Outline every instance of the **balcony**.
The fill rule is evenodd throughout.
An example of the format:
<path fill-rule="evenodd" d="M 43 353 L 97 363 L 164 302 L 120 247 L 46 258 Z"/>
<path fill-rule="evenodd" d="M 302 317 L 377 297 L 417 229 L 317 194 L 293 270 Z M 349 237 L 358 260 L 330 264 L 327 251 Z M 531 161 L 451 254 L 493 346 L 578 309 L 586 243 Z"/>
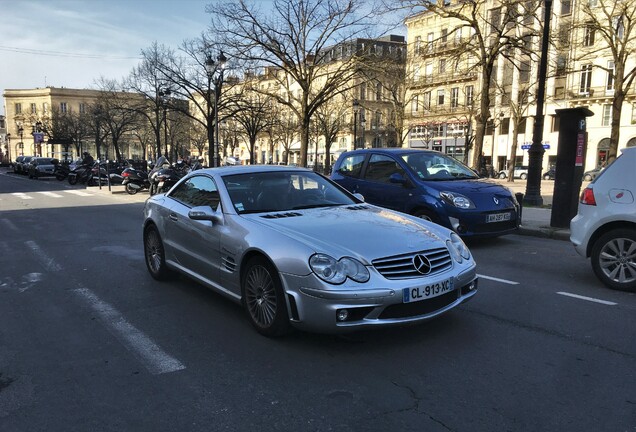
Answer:
<path fill-rule="evenodd" d="M 454 71 L 441 74 L 436 74 L 421 76 L 417 78 L 407 80 L 407 86 L 410 88 L 423 88 L 455 83 L 460 82 L 472 81 L 477 79 L 477 72 L 470 72 Z"/>

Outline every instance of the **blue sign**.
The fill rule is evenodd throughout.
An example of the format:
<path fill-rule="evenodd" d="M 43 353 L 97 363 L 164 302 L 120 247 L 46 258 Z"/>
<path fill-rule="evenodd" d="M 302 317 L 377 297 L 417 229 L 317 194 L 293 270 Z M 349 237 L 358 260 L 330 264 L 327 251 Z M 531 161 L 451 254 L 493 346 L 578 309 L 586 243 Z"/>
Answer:
<path fill-rule="evenodd" d="M 531 144 L 523 144 L 522 146 L 521 144 L 521 149 L 524 150 L 528 150 L 531 148 Z M 550 144 L 546 143 L 545 143 L 541 146 L 545 149 L 550 149 Z"/>

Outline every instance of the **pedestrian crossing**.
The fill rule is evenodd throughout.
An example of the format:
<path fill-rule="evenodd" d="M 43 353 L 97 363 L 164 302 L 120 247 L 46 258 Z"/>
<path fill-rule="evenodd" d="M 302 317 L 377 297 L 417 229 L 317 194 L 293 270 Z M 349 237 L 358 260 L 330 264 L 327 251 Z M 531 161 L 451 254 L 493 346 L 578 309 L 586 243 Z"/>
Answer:
<path fill-rule="evenodd" d="M 58 191 L 54 192 L 48 191 L 42 191 L 26 193 L 22 192 L 18 192 L 10 193 L 11 196 L 24 200 L 29 200 L 36 199 L 40 196 L 45 196 L 51 198 L 64 198 L 67 194 L 86 197 L 87 196 L 93 196 L 94 194 L 79 190 L 68 190 L 66 191 Z"/>

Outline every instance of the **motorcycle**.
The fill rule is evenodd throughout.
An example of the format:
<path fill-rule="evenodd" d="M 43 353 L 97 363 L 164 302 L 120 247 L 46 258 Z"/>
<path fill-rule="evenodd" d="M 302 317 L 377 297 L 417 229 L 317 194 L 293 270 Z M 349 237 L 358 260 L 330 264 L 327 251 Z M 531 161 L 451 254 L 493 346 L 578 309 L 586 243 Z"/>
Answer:
<path fill-rule="evenodd" d="M 148 173 L 136 169 L 132 167 L 128 167 L 122 171 L 121 175 L 123 178 L 122 184 L 125 186 L 125 189 L 128 194 L 133 195 L 140 191 L 144 189 L 150 189 L 150 183 Z"/>
<path fill-rule="evenodd" d="M 92 176 L 92 172 L 93 166 L 85 165 L 78 165 L 68 173 L 68 181 L 70 185 L 74 185 L 78 183 L 78 182 L 83 183 L 87 183 L 91 180 Z"/>
<path fill-rule="evenodd" d="M 62 181 L 66 179 L 68 176 L 71 170 L 68 162 L 60 162 L 56 160 L 57 162 L 56 164 L 54 161 L 54 175 L 58 181 Z"/>
<path fill-rule="evenodd" d="M 177 163 L 177 164 L 163 168 L 157 172 L 155 179 L 156 183 L 156 193 L 162 193 L 166 192 L 172 188 L 178 181 L 190 171 L 189 167 L 181 161 Z"/>

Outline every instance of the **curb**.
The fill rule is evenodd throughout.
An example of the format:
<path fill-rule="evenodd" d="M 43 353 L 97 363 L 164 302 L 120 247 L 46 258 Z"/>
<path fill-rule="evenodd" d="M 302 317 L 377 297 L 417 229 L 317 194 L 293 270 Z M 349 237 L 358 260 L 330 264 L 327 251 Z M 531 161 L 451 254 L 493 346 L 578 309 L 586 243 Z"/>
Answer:
<path fill-rule="evenodd" d="M 537 227 L 525 226 L 521 225 L 518 230 L 518 234 L 522 235 L 553 239 L 557 240 L 566 241 L 570 241 L 570 229 L 547 227 Z"/>

